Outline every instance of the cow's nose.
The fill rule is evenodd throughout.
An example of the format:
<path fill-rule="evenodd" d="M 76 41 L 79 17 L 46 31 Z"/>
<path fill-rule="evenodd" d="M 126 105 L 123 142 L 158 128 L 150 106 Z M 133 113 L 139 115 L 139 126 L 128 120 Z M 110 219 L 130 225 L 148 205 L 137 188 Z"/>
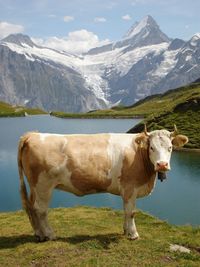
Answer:
<path fill-rule="evenodd" d="M 168 162 L 160 161 L 161 162 L 157 162 L 157 166 L 156 167 L 157 171 L 165 171 L 169 170 L 169 166 Z"/>

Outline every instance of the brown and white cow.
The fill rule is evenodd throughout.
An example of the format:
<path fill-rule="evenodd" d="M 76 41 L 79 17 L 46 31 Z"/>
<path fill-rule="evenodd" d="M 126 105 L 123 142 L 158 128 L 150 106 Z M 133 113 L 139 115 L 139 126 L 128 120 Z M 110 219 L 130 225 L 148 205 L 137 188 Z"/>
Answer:
<path fill-rule="evenodd" d="M 23 205 L 28 215 L 38 241 L 51 240 L 55 238 L 53 232 L 48 223 L 47 216 L 48 205 L 54 188 L 73 193 L 79 196 L 95 193 L 106 192 L 117 195 L 121 195 L 124 205 L 125 218 L 124 221 L 124 233 L 131 239 L 138 239 L 138 235 L 134 220 L 136 198 L 147 196 L 151 193 L 154 187 L 156 178 L 156 172 L 164 172 L 170 170 L 170 159 L 172 150 L 172 146 L 182 146 L 188 142 L 188 138 L 182 135 L 178 135 L 175 131 L 171 133 L 166 130 L 158 130 L 147 133 L 146 129 L 143 133 L 137 134 L 121 134 L 107 133 L 109 134 L 68 135 L 48 134 L 33 132 L 28 133 L 21 137 L 19 144 L 18 155 L 18 163 L 21 186 L 21 196 Z M 30 189 L 30 195 L 28 196 L 24 179 L 24 173 L 27 178 Z"/>

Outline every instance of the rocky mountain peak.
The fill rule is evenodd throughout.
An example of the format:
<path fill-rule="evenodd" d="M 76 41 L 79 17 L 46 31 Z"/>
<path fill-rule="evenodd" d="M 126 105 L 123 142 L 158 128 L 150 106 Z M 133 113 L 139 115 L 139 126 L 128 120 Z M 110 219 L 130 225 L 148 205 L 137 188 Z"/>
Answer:
<path fill-rule="evenodd" d="M 189 41 L 192 46 L 200 46 L 200 33 L 196 33 L 190 40 L 191 41 Z"/>
<path fill-rule="evenodd" d="M 145 17 L 139 22 L 134 23 L 133 25 L 126 34 L 123 38 L 123 39 L 113 43 L 100 47 L 89 50 L 87 54 L 97 54 L 113 50 L 117 48 L 123 48 L 123 46 L 126 50 L 131 50 L 136 48 L 137 47 L 141 47 L 153 45 L 158 44 L 165 42 L 170 43 L 171 39 L 161 31 L 158 25 L 154 19 L 149 15 Z"/>
<path fill-rule="evenodd" d="M 12 43 L 22 46 L 27 45 L 31 47 L 32 47 L 36 46 L 28 35 L 20 34 L 11 34 L 5 38 L 0 41 L 3 42 L 8 43 Z"/>
<path fill-rule="evenodd" d="M 159 29 L 159 27 L 155 20 L 149 15 L 147 16 L 146 16 L 139 22 L 135 22 L 131 28 L 128 31 L 125 35 L 124 38 L 125 39 L 131 38 L 145 31 L 146 33 L 150 31 L 150 30 L 154 28 L 155 29 Z"/>
<path fill-rule="evenodd" d="M 131 44 L 135 44 L 140 47 L 141 46 L 151 45 L 160 43 L 165 42 L 170 42 L 170 38 L 165 34 L 161 31 L 158 25 L 154 19 L 149 15 L 145 17 L 139 22 L 136 22 L 129 30 L 124 37 L 124 42 L 128 42 L 127 41 Z"/>

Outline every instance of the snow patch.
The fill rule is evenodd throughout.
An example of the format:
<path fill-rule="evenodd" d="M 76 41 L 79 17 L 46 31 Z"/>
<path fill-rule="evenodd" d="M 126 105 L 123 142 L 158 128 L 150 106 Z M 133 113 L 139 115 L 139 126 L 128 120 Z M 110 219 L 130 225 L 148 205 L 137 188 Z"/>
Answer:
<path fill-rule="evenodd" d="M 197 64 L 194 65 L 189 69 L 185 72 L 189 72 L 193 69 L 197 67 Z"/>
<path fill-rule="evenodd" d="M 192 38 L 190 42 L 192 46 L 197 46 L 197 42 L 200 41 L 200 33 L 196 33 Z"/>
<path fill-rule="evenodd" d="M 133 65 L 134 65 L 143 58 L 149 54 L 154 53 L 154 55 L 157 55 L 167 48 L 168 44 L 169 43 L 163 43 L 155 45 L 154 45 L 142 47 L 143 48 L 137 48 L 120 56 L 115 59 L 115 64 L 117 72 L 119 72 L 120 76 L 124 76 L 125 75 L 129 72 Z"/>
<path fill-rule="evenodd" d="M 25 56 L 28 60 L 33 61 L 38 60 L 38 58 L 41 58 L 46 61 L 53 61 L 57 63 L 71 68 L 75 70 L 77 70 L 76 64 L 77 66 L 77 61 L 80 61 L 80 58 L 72 55 L 66 54 L 61 53 L 55 50 L 43 47 L 37 47 L 35 46 L 33 47 L 23 44 L 24 46 L 23 47 L 13 43 L 4 43 L 2 44 L 8 47 L 13 51 Z"/>
<path fill-rule="evenodd" d="M 176 56 L 180 50 L 181 49 L 177 49 L 177 50 L 166 51 L 163 55 L 164 57 L 163 61 L 161 63 L 153 74 L 153 76 L 159 76 L 157 77 L 162 78 L 168 74 L 175 66 L 178 60 L 177 58 L 176 60 Z"/>
<path fill-rule="evenodd" d="M 27 105 L 25 104 L 29 103 L 30 100 L 29 99 L 25 99 L 24 101 L 24 105 Z"/>
<path fill-rule="evenodd" d="M 192 57 L 191 55 L 187 55 L 185 61 L 189 61 L 193 58 Z"/>
<path fill-rule="evenodd" d="M 95 94 L 97 98 L 104 100 L 104 101 L 108 106 L 109 104 L 109 100 L 108 102 L 107 98 L 109 94 L 109 87 L 107 82 L 98 75 L 93 73 L 94 74 L 89 75 L 89 74 L 84 76 L 85 80 L 85 85 L 88 90 L 90 90 Z"/>

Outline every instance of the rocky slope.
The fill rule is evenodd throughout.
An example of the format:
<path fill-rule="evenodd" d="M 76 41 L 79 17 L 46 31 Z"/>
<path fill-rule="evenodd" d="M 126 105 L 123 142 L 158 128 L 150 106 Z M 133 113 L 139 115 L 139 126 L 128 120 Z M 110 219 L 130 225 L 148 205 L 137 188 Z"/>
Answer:
<path fill-rule="evenodd" d="M 28 36 L 18 35 L 12 35 L 2 41 L 0 45 L 0 99 L 3 101 L 14 104 L 26 105 L 29 107 L 39 107 L 49 111 L 54 110 L 58 110 L 79 112 L 97 108 L 101 108 L 106 106 L 102 100 L 97 98 L 92 91 L 89 91 L 84 84 L 85 82 L 81 74 L 74 68 L 72 64 L 62 64 L 65 60 L 71 63 L 75 57 L 71 55 L 63 54 L 56 51 L 35 45 Z"/>

